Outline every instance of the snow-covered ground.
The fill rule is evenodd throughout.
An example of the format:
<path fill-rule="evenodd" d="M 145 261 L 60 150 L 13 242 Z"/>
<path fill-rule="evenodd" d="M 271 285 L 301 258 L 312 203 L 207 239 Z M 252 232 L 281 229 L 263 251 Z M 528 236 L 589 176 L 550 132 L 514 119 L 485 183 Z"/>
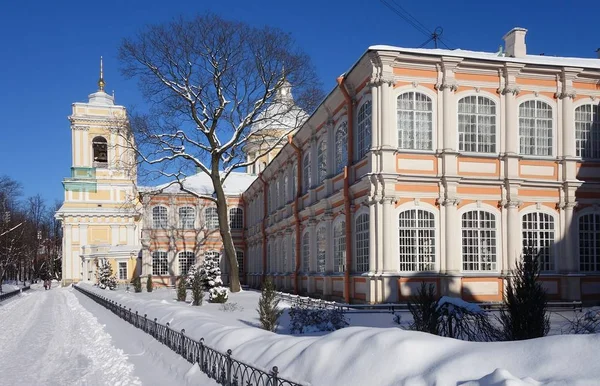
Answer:
<path fill-rule="evenodd" d="M 199 371 L 198 367 L 192 365 L 145 333 L 129 325 L 87 297 L 70 288 L 55 288 L 46 292 L 40 284 L 34 284 L 31 290 L 0 304 L 0 385 L 152 385 L 159 384 L 182 385 L 189 384 L 210 386 L 216 384 Z"/>
<path fill-rule="evenodd" d="M 258 316 L 256 311 L 257 293 L 250 291 L 230 295 L 229 311 L 217 304 L 205 304 L 200 307 L 192 307 L 185 303 L 176 302 L 174 290 L 161 289 L 151 293 L 127 293 L 123 291 L 104 291 L 82 283 L 86 289 L 99 293 L 162 323 L 169 322 L 174 330 L 185 328 L 187 336 L 197 339 L 204 337 L 206 344 L 222 352 L 232 348 L 233 357 L 267 370 L 278 365 L 281 377 L 317 385 L 490 385 L 598 385 L 600 377 L 600 361 L 595 360 L 600 354 L 600 335 L 558 335 L 526 341 L 514 342 L 474 343 L 439 337 L 423 333 L 403 330 L 395 327 L 390 314 L 360 314 L 351 316 L 351 325 L 379 326 L 391 328 L 361 327 L 350 327 L 320 336 L 288 336 L 284 319 L 278 335 L 258 329 Z M 553 331 L 558 332 L 563 317 L 553 314 Z"/>
<path fill-rule="evenodd" d="M 11 291 L 17 290 L 23 288 L 23 282 L 8 281 L 4 281 L 1 286 L 2 293 L 13 292 Z M 30 283 L 25 283 L 28 284 Z"/>

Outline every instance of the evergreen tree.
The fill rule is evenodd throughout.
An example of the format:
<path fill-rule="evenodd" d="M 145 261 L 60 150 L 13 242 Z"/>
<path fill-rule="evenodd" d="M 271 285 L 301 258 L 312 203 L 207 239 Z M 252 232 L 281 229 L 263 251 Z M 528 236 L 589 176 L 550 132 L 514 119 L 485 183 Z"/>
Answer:
<path fill-rule="evenodd" d="M 220 260 L 219 255 L 215 254 L 216 255 L 207 254 L 199 271 L 204 289 L 209 292 L 209 302 L 216 303 L 225 303 L 228 299 L 228 292 L 227 288 L 223 286 L 219 264 Z"/>
<path fill-rule="evenodd" d="M 203 289 L 202 278 L 199 271 L 196 271 L 192 281 L 192 304 L 195 306 L 200 306 L 202 303 L 203 298 L 204 294 Z"/>
<path fill-rule="evenodd" d="M 513 277 L 509 278 L 505 295 L 504 306 L 500 314 L 500 319 L 504 340 L 521 340 L 542 337 L 548 333 L 550 325 L 547 310 L 547 302 L 546 293 L 538 280 L 540 271 L 540 267 L 538 259 L 539 255 L 535 255 L 531 249 L 527 249 L 523 256 L 521 261 L 517 262 L 516 271 Z"/>
<path fill-rule="evenodd" d="M 104 289 L 109 288 L 107 289 L 113 290 L 117 287 L 117 282 L 116 277 L 113 276 L 112 266 L 110 264 L 107 259 L 103 259 L 99 264 L 98 269 L 98 279 L 99 283 L 98 284 L 99 288 Z"/>
<path fill-rule="evenodd" d="M 153 291 L 153 287 L 152 276 L 151 274 L 148 274 L 147 279 L 146 286 L 147 292 L 151 292 Z"/>
<path fill-rule="evenodd" d="M 134 292 L 137 293 L 143 292 L 142 291 L 141 277 L 137 276 L 132 279 L 132 284 L 134 288 Z"/>
<path fill-rule="evenodd" d="M 187 296 L 186 276 L 180 276 L 179 279 L 177 290 L 177 300 L 185 302 L 187 297 Z"/>
<path fill-rule="evenodd" d="M 257 310 L 259 314 L 259 318 L 262 328 L 268 331 L 275 331 L 278 324 L 278 320 L 284 310 L 278 309 L 279 300 L 276 296 L 275 288 L 271 280 L 269 278 L 263 283 L 261 297 L 259 300 L 259 307 Z"/>
<path fill-rule="evenodd" d="M 421 331 L 437 335 L 439 335 L 441 320 L 441 315 L 438 309 L 438 300 L 433 283 L 428 285 L 424 282 L 421 282 L 421 286 L 417 291 L 416 295 L 411 297 L 408 303 L 408 308 L 413 317 L 413 321 L 410 327 L 411 330 Z"/>
<path fill-rule="evenodd" d="M 186 280 L 186 282 L 187 288 L 191 288 L 193 284 L 194 279 L 197 271 L 197 267 L 194 265 L 192 266 L 191 266 L 185 278 Z"/>

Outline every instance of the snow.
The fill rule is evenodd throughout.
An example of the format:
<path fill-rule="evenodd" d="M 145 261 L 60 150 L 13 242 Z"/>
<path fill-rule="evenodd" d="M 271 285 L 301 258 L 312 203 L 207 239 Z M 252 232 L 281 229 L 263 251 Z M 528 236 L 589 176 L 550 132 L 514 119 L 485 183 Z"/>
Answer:
<path fill-rule="evenodd" d="M 256 310 L 257 292 L 247 291 L 230 295 L 230 304 L 235 303 L 238 309 L 226 311 L 222 305 L 208 304 L 198 307 L 175 301 L 175 292 L 171 290 L 157 290 L 151 294 L 143 293 L 138 294 L 119 291 L 103 291 L 86 284 L 81 284 L 84 288 L 101 294 L 163 323 L 169 322 L 175 330 L 185 329 L 187 335 L 195 339 L 204 338 L 207 345 L 223 352 L 232 348 L 234 358 L 247 362 L 267 371 L 278 365 L 281 377 L 314 385 L 428 385 L 432 384 L 445 385 L 463 384 L 468 385 L 519 385 L 556 384 L 585 385 L 594 384 L 600 377 L 600 361 L 593 361 L 600 351 L 600 335 L 560 335 L 525 341 L 484 343 L 466 342 L 398 328 L 351 327 L 315 336 L 302 335 L 296 336 L 273 333 L 256 328 L 259 322 Z M 373 325 L 374 314 L 362 314 L 361 319 Z M 383 317 L 391 323 L 392 315 L 388 314 Z M 279 332 L 285 333 L 285 325 Z"/>
<path fill-rule="evenodd" d="M 557 57 L 537 55 L 527 55 L 522 58 L 517 58 L 502 56 L 498 56 L 498 53 L 475 51 L 456 49 L 452 50 L 444 49 L 408 48 L 386 45 L 375 45 L 368 48 L 369 50 L 378 51 L 396 51 L 404 53 L 409 53 L 440 56 L 448 56 L 495 61 L 556 66 L 579 67 L 589 69 L 600 69 L 600 59 L 561 57 Z"/>
<path fill-rule="evenodd" d="M 223 186 L 225 194 L 229 196 L 236 195 L 241 195 L 252 183 L 256 179 L 256 175 L 239 172 L 231 172 L 226 179 Z M 185 178 L 182 183 L 184 188 L 199 194 L 212 196 L 214 192 L 213 183 L 209 176 L 205 172 L 201 172 Z M 154 187 L 140 187 L 137 189 L 141 192 L 170 193 L 175 194 L 180 193 L 184 193 L 178 183 L 171 182 Z"/>
<path fill-rule="evenodd" d="M 455 297 L 444 296 L 439 299 L 437 308 L 438 310 L 442 307 L 447 304 L 450 306 L 459 307 L 467 310 L 473 313 L 479 314 L 485 312 L 476 304 L 467 302 L 459 298 Z M 452 311 L 453 307 L 449 310 Z"/>

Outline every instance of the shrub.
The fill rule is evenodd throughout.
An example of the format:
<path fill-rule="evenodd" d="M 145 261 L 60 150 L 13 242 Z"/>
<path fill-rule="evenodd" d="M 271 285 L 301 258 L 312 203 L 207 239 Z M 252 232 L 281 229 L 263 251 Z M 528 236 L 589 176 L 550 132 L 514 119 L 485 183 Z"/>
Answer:
<path fill-rule="evenodd" d="M 192 285 L 192 305 L 196 306 L 200 306 L 202 304 L 204 293 L 203 291 L 202 278 L 199 272 L 197 271 L 193 278 Z"/>
<path fill-rule="evenodd" d="M 502 339 L 507 340 L 521 340 L 542 337 L 548 334 L 550 326 L 547 304 L 546 292 L 538 281 L 540 269 L 538 258 L 531 249 L 527 249 L 521 259 L 517 263 L 515 275 L 508 279 L 507 287 L 504 299 L 504 306 L 500 314 L 499 320 L 502 327 Z"/>
<path fill-rule="evenodd" d="M 437 303 L 437 309 L 440 315 L 439 326 L 439 335 L 447 337 L 471 341 L 479 341 L 488 342 L 500 340 L 501 335 L 497 329 L 493 326 L 488 317 L 488 314 L 477 305 L 469 303 L 459 298 L 443 296 Z"/>
<path fill-rule="evenodd" d="M 134 288 L 134 292 L 137 293 L 143 292 L 142 291 L 141 277 L 137 276 L 133 278 L 131 282 Z"/>
<path fill-rule="evenodd" d="M 411 297 L 408 303 L 408 308 L 412 315 L 413 321 L 408 328 L 411 330 L 426 332 L 437 335 L 439 335 L 441 315 L 438 306 L 437 297 L 435 293 L 435 288 L 433 284 L 428 285 L 424 282 L 422 282 L 420 287 L 417 291 L 416 295 Z"/>
<path fill-rule="evenodd" d="M 263 284 L 263 286 L 257 310 L 259 314 L 259 318 L 262 328 L 268 331 L 275 331 L 278 324 L 278 320 L 284 310 L 278 308 L 279 303 L 274 286 L 271 280 L 267 279 Z"/>
<path fill-rule="evenodd" d="M 230 303 L 226 303 L 222 304 L 221 303 L 220 310 L 226 312 L 243 311 L 244 309 L 243 307 L 234 302 Z"/>
<path fill-rule="evenodd" d="M 561 329 L 561 333 L 565 334 L 589 334 L 600 333 L 600 308 L 595 307 L 584 312 L 575 311 L 573 319 L 564 318 L 568 320 Z"/>
<path fill-rule="evenodd" d="M 228 289 L 225 287 L 218 286 L 220 287 L 214 287 L 209 289 L 209 302 L 214 303 L 226 303 L 228 299 Z"/>
<path fill-rule="evenodd" d="M 314 309 L 298 306 L 294 306 L 289 310 L 290 318 L 290 329 L 291 333 L 296 334 L 325 331 L 334 331 L 348 326 L 349 325 L 343 313 L 340 309 Z"/>
<path fill-rule="evenodd" d="M 187 297 L 186 277 L 182 275 L 182 276 L 179 277 L 179 280 L 177 288 L 177 300 L 185 302 Z"/>
<path fill-rule="evenodd" d="M 153 287 L 152 276 L 151 274 L 148 274 L 147 279 L 146 286 L 147 292 L 151 292 L 153 291 Z"/>

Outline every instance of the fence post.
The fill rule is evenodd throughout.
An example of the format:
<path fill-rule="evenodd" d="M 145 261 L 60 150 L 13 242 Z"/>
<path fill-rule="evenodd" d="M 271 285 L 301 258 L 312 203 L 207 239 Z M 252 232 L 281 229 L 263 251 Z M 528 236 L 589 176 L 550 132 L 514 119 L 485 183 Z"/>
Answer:
<path fill-rule="evenodd" d="M 136 314 L 135 319 L 135 324 L 134 324 L 136 328 L 139 328 L 139 317 L 138 312 L 136 309 L 135 316 Z"/>
<path fill-rule="evenodd" d="M 278 381 L 278 367 L 276 366 L 275 365 L 272 369 L 271 373 L 272 377 L 272 381 L 271 386 L 278 386 L 279 382 Z"/>
<path fill-rule="evenodd" d="M 184 342 L 183 344 L 185 337 L 185 329 L 182 329 L 180 334 L 179 347 L 179 354 L 181 355 L 183 352 Z M 186 361 L 188 358 L 187 352 L 186 351 L 185 355 Z"/>
<path fill-rule="evenodd" d="M 153 336 L 159 340 L 161 340 L 157 338 L 157 318 L 154 318 L 154 325 L 153 332 L 154 332 Z"/>
<path fill-rule="evenodd" d="M 145 312 L 144 317 L 144 325 L 143 330 L 146 332 L 148 332 L 147 319 L 147 315 Z"/>
<path fill-rule="evenodd" d="M 167 346 L 170 347 L 170 323 L 168 322 L 166 323 L 165 336 L 165 341 Z"/>
<path fill-rule="evenodd" d="M 204 338 L 201 338 L 199 342 L 200 344 L 200 367 L 202 371 L 206 373 L 205 362 L 205 353 Z"/>
<path fill-rule="evenodd" d="M 133 324 L 132 319 L 132 315 L 131 308 L 129 308 L 128 315 L 128 322 L 131 324 Z"/>
<path fill-rule="evenodd" d="M 226 379 L 226 384 L 227 386 L 231 386 L 232 378 L 232 360 L 231 356 L 232 354 L 232 350 L 228 348 L 227 352 L 226 361 L 227 368 Z"/>

